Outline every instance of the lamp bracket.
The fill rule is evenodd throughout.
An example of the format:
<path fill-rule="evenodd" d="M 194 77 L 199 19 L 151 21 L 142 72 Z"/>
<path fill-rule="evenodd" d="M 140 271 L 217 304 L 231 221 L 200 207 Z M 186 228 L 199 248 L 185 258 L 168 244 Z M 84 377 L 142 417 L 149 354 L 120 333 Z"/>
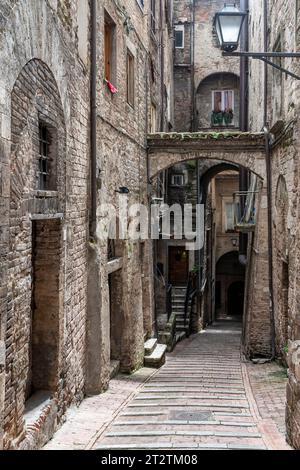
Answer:
<path fill-rule="evenodd" d="M 300 76 L 299 76 L 280 66 L 268 59 L 271 58 L 300 58 L 300 53 L 278 52 L 264 52 L 260 53 L 254 52 L 229 52 L 226 51 L 221 54 L 225 57 L 246 57 L 260 60 L 267 64 L 288 75 L 297 80 L 300 80 Z"/>

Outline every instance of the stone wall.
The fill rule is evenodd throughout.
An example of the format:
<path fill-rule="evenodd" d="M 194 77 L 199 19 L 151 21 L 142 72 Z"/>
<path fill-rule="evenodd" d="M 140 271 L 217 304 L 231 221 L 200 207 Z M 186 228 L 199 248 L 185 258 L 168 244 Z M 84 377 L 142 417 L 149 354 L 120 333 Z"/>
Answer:
<path fill-rule="evenodd" d="M 110 305 L 108 294 L 107 242 L 101 239 L 101 227 L 109 226 L 109 218 L 114 210 L 118 214 L 123 201 L 127 200 L 128 207 L 140 203 L 148 205 L 150 198 L 148 188 L 146 135 L 150 127 L 152 106 L 156 108 L 156 121 L 153 126 L 157 129 L 168 130 L 172 126 L 173 112 L 171 104 L 172 84 L 172 64 L 171 59 L 172 47 L 171 32 L 167 10 L 163 1 L 161 10 L 156 4 L 156 27 L 151 29 L 150 16 L 150 2 L 145 2 L 144 7 L 135 0 L 127 0 L 121 13 L 118 3 L 107 1 L 98 4 L 99 47 L 97 51 L 98 63 L 104 64 L 104 10 L 114 24 L 115 43 L 113 84 L 118 90 L 116 94 L 111 93 L 104 79 L 104 67 L 99 65 L 97 85 L 97 105 L 98 109 L 97 124 L 97 168 L 98 180 L 97 203 L 97 236 L 90 245 L 90 260 L 93 266 L 90 274 L 89 295 L 87 393 L 96 393 L 107 388 L 109 382 L 111 354 L 110 339 L 116 344 L 114 326 L 115 322 L 110 320 L 115 305 Z M 118 353 L 121 371 L 131 373 L 143 364 L 144 348 L 144 339 L 153 335 L 154 327 L 153 263 L 151 241 L 142 242 L 125 239 L 122 245 L 122 252 L 118 255 L 122 260 L 122 265 L 118 274 L 122 287 L 122 297 L 119 309 L 120 321 L 123 325 L 119 340 L 120 344 Z M 134 104 L 127 103 L 126 51 L 132 55 L 134 63 Z M 121 195 L 117 192 L 121 186 L 129 189 L 129 195 Z M 102 204 L 110 204 L 113 210 L 106 212 L 101 210 Z M 95 289 L 100 291 L 101 295 L 95 295 Z"/>
<path fill-rule="evenodd" d="M 299 144 L 298 110 L 299 106 L 299 82 L 268 66 L 267 121 L 271 129 L 279 121 L 284 121 L 283 133 L 278 145 L 273 149 L 271 157 L 272 197 L 273 282 L 274 286 L 276 341 L 276 353 L 282 357 L 286 354 L 288 338 L 288 353 L 289 375 L 287 413 L 288 439 L 295 447 L 300 448 L 299 387 L 299 354 L 297 354 L 297 343 L 300 339 L 299 294 L 299 176 L 298 150 Z M 268 49 L 287 51 L 299 50 L 299 2 L 267 1 L 268 13 Z M 257 61 L 250 61 L 250 122 L 252 129 L 260 129 L 263 123 L 263 79 L 264 65 Z M 263 1 L 254 6 L 250 1 L 250 49 L 263 50 Z M 299 59 L 281 59 L 282 66 L 299 75 Z M 285 327 L 288 319 L 288 328 Z"/>

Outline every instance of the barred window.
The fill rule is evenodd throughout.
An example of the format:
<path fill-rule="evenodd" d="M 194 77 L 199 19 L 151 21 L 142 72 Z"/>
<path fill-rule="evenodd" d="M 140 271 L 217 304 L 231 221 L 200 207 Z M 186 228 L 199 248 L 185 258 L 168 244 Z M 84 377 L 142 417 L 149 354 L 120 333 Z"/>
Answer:
<path fill-rule="evenodd" d="M 38 189 L 45 190 L 49 189 L 50 165 L 49 161 L 50 157 L 50 143 L 51 145 L 50 134 L 48 128 L 44 124 L 40 123 L 39 126 L 39 178 Z"/>

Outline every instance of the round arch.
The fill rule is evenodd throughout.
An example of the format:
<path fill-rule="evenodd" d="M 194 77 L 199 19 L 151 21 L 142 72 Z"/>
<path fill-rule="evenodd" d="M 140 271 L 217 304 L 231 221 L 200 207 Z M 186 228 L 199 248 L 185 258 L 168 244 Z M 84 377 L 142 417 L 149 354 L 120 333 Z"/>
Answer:
<path fill-rule="evenodd" d="M 240 80 L 238 75 L 230 72 L 218 72 L 206 76 L 199 84 L 195 96 L 196 123 L 197 129 L 208 129 L 212 127 L 212 112 L 231 111 L 232 116 L 228 122 L 223 121 L 219 123 L 216 122 L 216 127 L 239 127 L 240 87 Z"/>

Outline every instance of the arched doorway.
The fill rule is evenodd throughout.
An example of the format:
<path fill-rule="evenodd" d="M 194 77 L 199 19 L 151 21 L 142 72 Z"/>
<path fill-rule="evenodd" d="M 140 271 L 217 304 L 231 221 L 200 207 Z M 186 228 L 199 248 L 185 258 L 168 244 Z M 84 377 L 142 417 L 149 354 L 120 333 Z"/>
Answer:
<path fill-rule="evenodd" d="M 244 300 L 244 291 L 245 267 L 239 263 L 238 251 L 232 251 L 221 256 L 216 265 L 216 288 L 215 297 L 216 299 L 215 314 L 216 319 L 226 319 L 234 317 L 234 319 L 242 319 Z"/>
<path fill-rule="evenodd" d="M 227 291 L 227 314 L 233 317 L 240 317 L 243 315 L 244 297 L 244 291 L 245 285 L 243 281 L 234 281 L 229 287 Z"/>

